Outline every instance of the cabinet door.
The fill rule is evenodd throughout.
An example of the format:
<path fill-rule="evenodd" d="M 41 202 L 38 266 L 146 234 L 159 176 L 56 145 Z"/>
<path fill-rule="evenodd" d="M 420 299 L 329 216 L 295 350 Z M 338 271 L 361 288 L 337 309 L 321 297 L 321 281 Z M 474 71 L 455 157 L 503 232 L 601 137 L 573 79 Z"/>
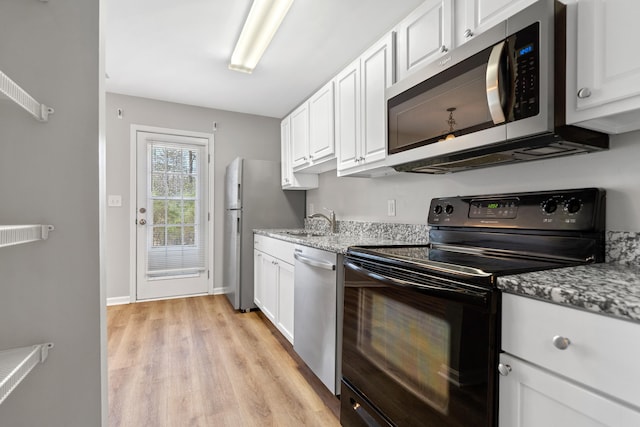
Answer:
<path fill-rule="evenodd" d="M 272 322 L 276 323 L 277 305 L 277 297 L 278 269 L 277 260 L 273 257 L 265 253 L 262 253 L 261 260 L 261 264 L 259 268 L 261 273 L 260 294 L 260 299 L 262 303 L 261 309 L 267 318 L 269 318 Z"/>
<path fill-rule="evenodd" d="M 362 115 L 361 156 L 364 163 L 369 163 L 382 160 L 386 157 L 386 147 L 387 117 L 385 97 L 385 90 L 393 84 L 394 55 L 393 46 L 393 39 L 396 33 L 389 33 L 385 38 L 381 40 L 364 53 L 361 58 L 361 101 Z"/>
<path fill-rule="evenodd" d="M 290 142 L 291 144 L 290 131 L 290 116 L 287 116 L 281 123 L 281 184 L 283 188 L 293 185 L 293 171 L 291 163 Z"/>
<path fill-rule="evenodd" d="M 264 281 L 263 282 L 262 263 L 262 252 L 254 249 L 254 303 L 260 308 L 262 308 L 262 300 Z"/>
<path fill-rule="evenodd" d="M 278 264 L 279 279 L 278 288 L 278 308 L 277 327 L 289 341 L 293 344 L 294 340 L 294 266 L 290 264 L 280 261 Z"/>
<path fill-rule="evenodd" d="M 335 157 L 334 128 L 334 90 L 333 81 L 331 81 L 310 98 L 309 103 L 309 158 L 312 163 L 320 162 Z"/>
<path fill-rule="evenodd" d="M 635 37 L 635 26 L 640 15 L 640 2 L 621 0 L 580 0 L 577 5 L 577 76 L 574 94 L 578 110 L 584 110 L 640 94 L 640 55 L 633 54 L 629 49 L 629 44 Z M 636 108 L 640 108 L 640 101 L 636 103 Z"/>
<path fill-rule="evenodd" d="M 309 114 L 308 103 L 306 102 L 296 109 L 291 115 L 291 160 L 294 171 L 309 164 Z"/>
<path fill-rule="evenodd" d="M 414 71 L 440 57 L 452 47 L 453 31 L 453 23 L 452 0 L 428 0 L 413 12 L 399 24 L 397 44 L 398 54 L 398 80 L 401 80 Z"/>
<path fill-rule="evenodd" d="M 620 404 L 578 384 L 564 379 L 550 372 L 503 353 L 500 357 L 500 361 L 503 366 L 507 366 L 512 370 L 505 376 L 500 376 L 499 393 L 499 426 L 522 427 L 536 426 L 555 427 L 577 426 L 584 427 L 600 427 L 604 426 L 627 427 L 640 425 L 640 413 Z"/>
<path fill-rule="evenodd" d="M 535 2 L 537 0 L 464 0 L 462 5 L 463 9 L 456 12 L 462 13 L 464 17 L 463 25 L 456 30 L 456 45 L 460 45 L 516 13 Z"/>
<path fill-rule="evenodd" d="M 337 167 L 338 171 L 351 168 L 358 165 L 360 154 L 359 150 L 360 144 L 360 60 L 358 59 L 344 69 L 335 79 L 336 85 L 335 123 L 336 127 L 337 161 Z"/>

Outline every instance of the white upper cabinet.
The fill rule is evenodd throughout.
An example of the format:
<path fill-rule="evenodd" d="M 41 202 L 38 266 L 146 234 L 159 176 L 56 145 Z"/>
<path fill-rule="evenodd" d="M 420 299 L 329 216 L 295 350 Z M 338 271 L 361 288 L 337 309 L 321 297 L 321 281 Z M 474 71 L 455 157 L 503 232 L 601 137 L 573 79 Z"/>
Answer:
<path fill-rule="evenodd" d="M 620 133 L 640 129 L 640 55 L 633 54 L 629 48 L 631 41 L 635 39 L 635 26 L 640 15 L 640 2 L 624 0 L 581 0 L 575 4 L 568 5 L 567 55 L 567 123 L 578 123 L 582 126 L 611 133 Z"/>
<path fill-rule="evenodd" d="M 462 44 L 516 13 L 535 2 L 537 0 L 456 0 L 456 20 L 455 43 L 457 47 Z"/>
<path fill-rule="evenodd" d="M 309 155 L 309 113 L 308 102 L 306 102 L 291 113 L 291 160 L 293 169 L 298 170 L 304 166 L 308 166 L 310 162 Z"/>
<path fill-rule="evenodd" d="M 342 71 L 336 78 L 336 141 L 338 156 L 338 176 L 374 176 L 387 174 L 392 170 L 384 165 L 386 154 L 386 114 L 385 91 L 393 82 L 394 68 L 394 33 L 389 33 L 370 48 L 359 58 Z"/>
<path fill-rule="evenodd" d="M 334 92 L 333 81 L 330 81 L 299 107 L 291 113 L 291 139 L 292 167 L 295 172 L 303 171 L 307 173 L 321 173 L 335 168 L 334 113 Z"/>
<path fill-rule="evenodd" d="M 318 187 L 318 174 L 312 174 L 294 173 L 291 158 L 291 153 L 292 149 L 291 142 L 291 115 L 284 118 L 281 123 L 281 184 L 283 189 L 298 190 L 304 190 Z"/>
<path fill-rule="evenodd" d="M 427 0 L 398 25 L 397 50 L 397 65 L 398 81 L 403 79 L 417 69 L 438 59 L 453 47 L 453 0 Z"/>
<path fill-rule="evenodd" d="M 309 128 L 310 132 L 309 141 L 309 158 L 311 163 L 316 164 L 335 157 L 334 120 L 334 82 L 330 81 L 309 99 Z M 328 170 L 333 169 L 331 166 Z"/>
<path fill-rule="evenodd" d="M 335 119 L 336 129 L 336 141 L 338 156 L 337 168 L 339 176 L 342 171 L 358 166 L 360 155 L 360 61 L 359 58 L 343 70 L 335 79 L 336 87 Z"/>

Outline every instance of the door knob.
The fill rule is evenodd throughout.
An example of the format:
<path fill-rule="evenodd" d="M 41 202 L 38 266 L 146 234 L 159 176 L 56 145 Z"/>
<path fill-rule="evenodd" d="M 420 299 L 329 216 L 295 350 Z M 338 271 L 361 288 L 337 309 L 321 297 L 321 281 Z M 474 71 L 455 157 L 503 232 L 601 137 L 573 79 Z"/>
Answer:
<path fill-rule="evenodd" d="M 512 369 L 510 365 L 500 363 L 498 366 L 498 371 L 500 375 L 504 376 L 508 376 Z"/>
<path fill-rule="evenodd" d="M 139 209 L 139 212 L 143 214 L 146 212 L 146 208 L 143 207 Z"/>
<path fill-rule="evenodd" d="M 144 225 L 146 224 L 146 220 L 144 219 L 140 219 L 139 222 L 140 225 Z"/>

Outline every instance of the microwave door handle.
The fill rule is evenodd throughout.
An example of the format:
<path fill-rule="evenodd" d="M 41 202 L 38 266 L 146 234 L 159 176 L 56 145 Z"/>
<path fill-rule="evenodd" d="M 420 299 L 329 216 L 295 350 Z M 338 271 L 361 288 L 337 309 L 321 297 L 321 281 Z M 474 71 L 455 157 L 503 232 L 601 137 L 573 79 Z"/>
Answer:
<path fill-rule="evenodd" d="M 487 100 L 490 114 L 494 124 L 504 123 L 506 121 L 502 103 L 500 87 L 500 63 L 503 51 L 507 41 L 503 41 L 493 47 L 489 57 L 486 73 L 486 88 Z"/>

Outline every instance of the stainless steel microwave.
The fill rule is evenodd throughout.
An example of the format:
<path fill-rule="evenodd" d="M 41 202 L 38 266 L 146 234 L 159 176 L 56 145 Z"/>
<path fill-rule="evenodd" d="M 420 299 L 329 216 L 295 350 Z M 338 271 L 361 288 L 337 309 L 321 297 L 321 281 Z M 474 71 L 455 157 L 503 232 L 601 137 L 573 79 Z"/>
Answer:
<path fill-rule="evenodd" d="M 554 0 L 540 0 L 522 11 L 451 51 L 439 60 L 390 87 L 386 92 L 387 112 L 387 164 L 399 171 L 434 173 L 455 172 L 474 168 L 605 150 L 609 145 L 608 135 L 565 124 L 565 94 L 566 6 Z"/>

